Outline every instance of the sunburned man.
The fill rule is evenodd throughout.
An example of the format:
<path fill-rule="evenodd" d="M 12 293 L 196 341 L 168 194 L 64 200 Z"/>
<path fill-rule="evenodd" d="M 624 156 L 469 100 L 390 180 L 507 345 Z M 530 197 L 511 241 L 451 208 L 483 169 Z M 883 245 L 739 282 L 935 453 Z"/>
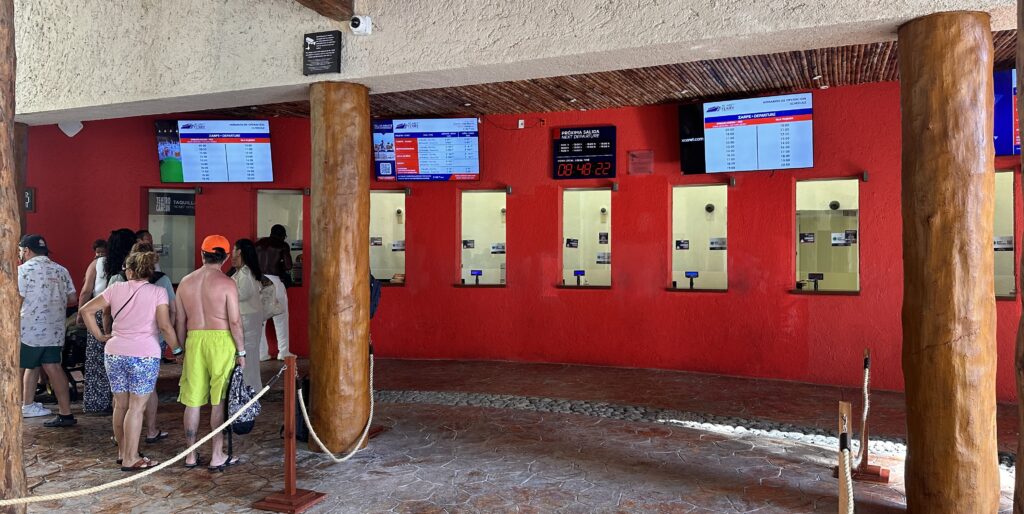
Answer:
<path fill-rule="evenodd" d="M 210 429 L 218 427 L 226 419 L 223 404 L 234 365 L 245 367 L 245 354 L 237 288 L 234 281 L 222 272 L 222 267 L 229 254 L 230 245 L 224 236 L 212 235 L 205 238 L 201 246 L 204 265 L 182 279 L 177 290 L 176 305 L 176 329 L 178 340 L 185 340 L 185 354 L 178 401 L 185 405 L 184 425 L 188 447 L 195 443 L 199 426 L 200 408 L 207 403 L 211 404 Z M 238 462 L 238 458 L 231 458 L 223 452 L 223 436 L 219 432 L 212 440 L 213 448 L 209 466 L 210 471 L 219 471 Z M 185 467 L 192 468 L 199 464 L 198 452 L 194 452 L 185 459 Z"/>

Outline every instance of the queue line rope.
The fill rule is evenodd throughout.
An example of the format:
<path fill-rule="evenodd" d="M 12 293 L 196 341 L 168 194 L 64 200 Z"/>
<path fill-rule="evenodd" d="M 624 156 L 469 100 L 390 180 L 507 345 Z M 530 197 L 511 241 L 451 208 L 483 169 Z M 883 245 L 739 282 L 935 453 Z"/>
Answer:
<path fill-rule="evenodd" d="M 372 352 L 369 357 L 369 397 L 370 401 L 369 414 L 364 428 L 360 437 L 350 452 L 346 455 L 342 457 L 336 457 L 326 446 L 320 439 L 313 428 L 308 415 L 302 390 L 302 386 L 297 388 L 299 401 L 298 400 L 299 407 L 310 436 L 320 449 L 325 454 L 335 463 L 341 463 L 347 461 L 359 451 L 367 437 L 372 421 L 374 414 L 374 387 L 373 383 L 374 367 L 374 362 Z"/>
<path fill-rule="evenodd" d="M 0 507 L 67 499 L 94 494 L 134 482 L 160 471 L 185 458 L 192 452 L 226 429 L 270 390 L 271 386 L 278 380 L 287 366 L 282 366 L 275 376 L 271 378 L 261 391 L 221 425 L 181 453 L 171 459 L 133 475 L 117 480 L 89 488 L 61 493 L 10 499 L 0 499 Z"/>
<path fill-rule="evenodd" d="M 854 500 L 853 481 L 851 467 L 851 455 L 849 449 L 845 448 L 841 450 L 839 467 L 842 474 L 842 479 L 840 484 L 846 491 L 847 503 L 845 511 L 840 511 L 848 514 L 854 514 Z"/>

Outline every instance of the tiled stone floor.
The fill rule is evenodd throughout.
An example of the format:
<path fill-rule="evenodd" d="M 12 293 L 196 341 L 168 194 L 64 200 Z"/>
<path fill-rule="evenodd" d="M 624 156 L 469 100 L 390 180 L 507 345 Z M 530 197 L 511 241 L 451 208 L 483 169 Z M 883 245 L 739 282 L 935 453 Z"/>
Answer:
<path fill-rule="evenodd" d="M 836 480 L 830 477 L 835 450 L 791 441 L 724 435 L 650 423 L 619 421 L 586 416 L 474 407 L 378 403 L 376 423 L 389 427 L 351 462 L 335 465 L 313 453 L 299 452 L 299 486 L 327 493 L 328 498 L 314 512 L 836 512 Z M 859 398 L 857 390 L 673 372 L 533 364 L 382 360 L 377 362 L 377 389 L 479 392 L 602 401 L 649 406 L 833 428 L 836 400 Z M 237 512 L 281 486 L 282 451 L 278 434 L 282 397 L 279 389 L 271 391 L 254 433 L 236 438 L 236 449 L 246 461 L 222 474 L 176 467 L 128 486 L 89 497 L 33 505 L 29 512 Z M 80 423 L 73 429 L 45 429 L 40 418 L 25 420 L 25 460 L 33 495 L 85 488 L 123 477 L 113 461 L 117 454 L 110 442 L 107 417 L 79 415 Z M 892 485 L 856 484 L 857 512 L 903 512 L 902 458 L 887 458 L 878 462 L 894 470 Z M 183 449 L 180 424 L 181 408 L 174 401 L 176 366 L 166 366 L 161 381 L 161 425 L 173 434 L 167 441 L 143 447 L 146 454 L 161 460 Z M 873 396 L 876 430 L 887 435 L 902 436 L 902 395 L 886 393 Z M 1000 438 L 1017 431 L 1010 406 L 1000 406 Z M 1013 477 L 1003 473 L 1003 509 L 1009 511 Z M 265 375 L 276 369 L 276 363 L 264 363 Z"/>

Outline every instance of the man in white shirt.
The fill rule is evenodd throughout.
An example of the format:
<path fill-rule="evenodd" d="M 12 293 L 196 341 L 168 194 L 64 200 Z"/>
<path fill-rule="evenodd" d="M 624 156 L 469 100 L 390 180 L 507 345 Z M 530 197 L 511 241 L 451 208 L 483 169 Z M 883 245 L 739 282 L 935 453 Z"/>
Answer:
<path fill-rule="evenodd" d="M 20 313 L 20 367 L 24 369 L 23 396 L 23 417 L 36 417 L 49 415 L 52 411 L 33 401 L 41 367 L 45 372 L 57 398 L 59 411 L 58 416 L 43 425 L 49 427 L 64 427 L 76 425 L 77 421 L 71 413 L 68 381 L 61 366 L 61 354 L 65 336 L 65 320 L 66 308 L 77 304 L 77 295 L 70 276 L 66 269 L 50 260 L 48 256 L 49 250 L 45 239 L 38 235 L 27 235 L 19 242 L 19 256 L 22 263 L 18 268 L 18 289 L 23 301 Z"/>

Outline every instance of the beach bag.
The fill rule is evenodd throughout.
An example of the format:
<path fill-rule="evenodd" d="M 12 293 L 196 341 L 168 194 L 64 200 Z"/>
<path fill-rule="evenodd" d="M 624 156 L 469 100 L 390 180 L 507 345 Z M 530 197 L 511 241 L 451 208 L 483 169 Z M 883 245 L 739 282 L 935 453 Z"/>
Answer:
<path fill-rule="evenodd" d="M 280 301 L 278 301 L 276 293 L 276 287 L 274 283 L 268 279 L 263 278 L 260 287 L 259 293 L 263 311 L 264 319 L 267 320 L 279 315 L 284 314 L 284 308 Z"/>
<path fill-rule="evenodd" d="M 229 384 L 227 403 L 228 417 L 232 416 L 258 394 L 252 387 L 245 384 L 241 367 L 236 366 L 233 370 Z M 239 435 L 247 434 L 252 431 L 256 417 L 261 413 L 261 406 L 258 401 L 231 424 L 230 431 Z"/>

